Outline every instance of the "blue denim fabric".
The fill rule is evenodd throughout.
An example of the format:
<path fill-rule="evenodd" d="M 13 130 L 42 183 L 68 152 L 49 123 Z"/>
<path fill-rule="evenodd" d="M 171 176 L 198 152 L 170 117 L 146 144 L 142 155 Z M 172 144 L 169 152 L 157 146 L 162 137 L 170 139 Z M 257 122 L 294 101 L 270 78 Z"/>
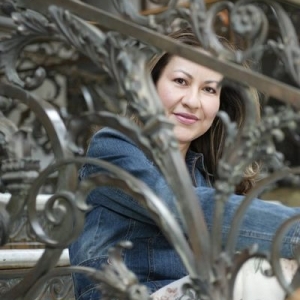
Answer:
<path fill-rule="evenodd" d="M 120 190 L 112 187 L 99 187 L 90 193 L 86 202 L 94 207 L 87 213 L 85 225 L 81 235 L 69 248 L 71 264 L 99 268 L 103 264 L 108 264 L 108 249 L 123 240 L 130 240 L 134 245 L 132 249 L 123 251 L 124 263 L 138 276 L 139 280 L 149 288 L 150 293 L 188 274 L 177 254 L 150 217 L 147 211 L 132 198 Z M 147 184 L 165 203 L 173 214 L 177 215 L 174 196 L 158 169 L 133 142 L 117 131 L 105 127 L 93 137 L 87 153 L 88 157 L 100 158 L 112 163 L 124 169 Z M 259 244 L 259 251 L 269 250 L 274 233 L 284 220 L 300 212 L 299 208 L 291 208 L 258 200 L 254 200 L 247 212 L 240 230 L 236 250 L 241 250 L 255 243 Z M 203 156 L 189 151 L 186 158 L 186 164 L 195 185 L 195 192 L 199 197 L 199 201 L 205 216 L 209 230 L 212 224 L 214 203 L 214 189 L 209 186 L 203 176 Z M 99 299 L 100 295 L 93 282 L 84 275 L 74 274 L 73 276 L 76 300 L 94 300 Z M 231 220 L 243 197 L 234 194 L 229 200 L 225 207 L 223 231 L 223 245 L 226 240 L 226 235 L 232 225 Z M 282 257 L 292 258 L 294 249 L 299 242 L 300 228 L 297 224 L 286 234 L 282 248 Z M 94 166 L 84 165 L 80 173 L 80 178 L 83 179 L 101 170 Z"/>

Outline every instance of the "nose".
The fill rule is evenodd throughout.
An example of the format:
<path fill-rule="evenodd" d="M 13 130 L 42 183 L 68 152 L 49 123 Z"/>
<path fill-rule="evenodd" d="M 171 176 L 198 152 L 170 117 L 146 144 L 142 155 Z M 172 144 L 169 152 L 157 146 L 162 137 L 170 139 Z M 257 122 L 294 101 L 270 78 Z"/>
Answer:
<path fill-rule="evenodd" d="M 182 102 L 181 100 L 182 105 L 194 110 L 199 108 L 201 105 L 200 92 L 199 94 L 198 89 L 193 88 L 189 88 L 191 89 L 188 89 L 182 98 Z"/>

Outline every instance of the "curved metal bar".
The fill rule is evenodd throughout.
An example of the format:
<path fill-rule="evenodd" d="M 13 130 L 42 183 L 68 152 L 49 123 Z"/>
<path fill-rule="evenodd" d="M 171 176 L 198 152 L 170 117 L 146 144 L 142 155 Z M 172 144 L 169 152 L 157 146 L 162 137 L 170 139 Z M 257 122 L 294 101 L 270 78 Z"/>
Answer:
<path fill-rule="evenodd" d="M 265 140 L 266 131 L 252 128 L 254 121 L 254 109 L 251 103 L 247 103 L 248 116 L 245 128 L 241 135 L 229 135 L 225 158 L 220 167 L 221 180 L 217 182 L 217 199 L 211 244 L 202 212 L 198 205 L 198 200 L 194 194 L 186 167 L 172 133 L 172 126 L 163 115 L 163 108 L 148 79 L 141 82 L 140 77 L 146 77 L 139 65 L 145 63 L 145 57 L 134 60 L 135 50 L 126 57 L 126 51 L 134 44 L 132 39 L 127 46 L 117 33 L 102 34 L 97 28 L 89 25 L 77 17 L 51 6 L 49 10 L 53 23 L 37 16 L 41 29 L 37 35 L 61 37 L 91 58 L 104 68 L 111 77 L 116 79 L 122 98 L 115 97 L 116 105 L 120 105 L 120 112 L 123 113 L 125 100 L 129 100 L 132 110 L 138 114 L 143 126 L 139 128 L 130 123 L 124 118 L 114 116 L 108 112 L 83 116 L 86 120 L 107 125 L 124 133 L 130 137 L 150 155 L 162 171 L 178 198 L 179 211 L 183 217 L 183 222 L 191 243 L 193 251 L 189 247 L 181 230 L 175 220 L 169 220 L 168 210 L 161 209 L 161 202 L 149 196 L 139 182 L 129 178 L 127 173 L 122 173 L 112 166 L 106 167 L 114 174 L 110 175 L 96 175 L 80 184 L 76 200 L 74 191 L 77 185 L 74 159 L 67 152 L 67 138 L 55 151 L 55 157 L 59 153 L 63 154 L 62 158 L 71 158 L 47 168 L 35 182 L 30 192 L 28 201 L 31 224 L 38 238 L 46 244 L 47 248 L 42 258 L 35 267 L 17 287 L 7 294 L 5 299 L 22 297 L 22 293 L 29 297 L 30 286 L 44 273 L 51 269 L 57 260 L 61 250 L 56 248 L 66 247 L 78 234 L 83 225 L 83 217 L 87 207 L 84 200 L 87 193 L 98 184 L 116 184 L 145 204 L 160 228 L 164 231 L 188 268 L 194 282 L 194 289 L 198 281 L 203 298 L 207 298 L 213 295 L 217 299 L 232 292 L 233 282 L 244 258 L 237 258 L 230 274 L 227 268 L 231 261 L 237 236 L 237 231 L 242 221 L 242 216 L 258 190 L 252 190 L 242 203 L 234 217 L 236 226 L 231 229 L 225 254 L 221 248 L 220 228 L 225 204 L 233 189 L 234 185 L 241 176 L 243 167 L 259 154 L 265 156 L 262 148 L 254 152 L 253 142 Z M 177 42 L 156 32 L 140 27 L 82 3 L 67 0 L 63 3 L 57 0 L 44 0 L 43 3 L 49 3 L 67 7 L 81 16 L 97 20 L 100 25 L 114 29 L 174 54 L 177 54 L 220 72 L 229 77 L 251 85 L 299 109 L 300 105 L 299 99 L 300 91 L 277 81 L 225 61 L 231 55 L 222 53 L 218 58 L 209 56 L 194 48 Z M 165 13 L 149 20 L 156 26 L 158 21 L 166 25 L 173 16 L 191 17 L 194 28 L 203 30 L 204 34 L 211 33 L 214 38 L 207 37 L 208 44 L 221 50 L 220 45 L 214 41 L 215 34 L 212 29 L 212 25 L 218 12 L 227 7 L 235 17 L 244 16 L 243 4 L 251 8 L 252 1 L 247 0 L 238 2 L 234 7 L 226 2 L 218 3 L 206 15 L 197 15 L 197 11 L 192 11 L 176 8 L 177 0 L 169 0 L 169 7 Z M 58 228 L 69 228 L 67 237 L 65 241 L 54 231 L 51 236 L 40 226 L 36 214 L 35 201 L 40 187 L 51 172 L 65 168 L 71 171 L 61 178 L 61 171 L 58 191 L 47 203 L 45 211 L 47 219 Z M 236 26 L 239 34 L 245 29 L 245 33 L 251 44 L 249 49 L 233 59 L 239 63 L 256 51 L 263 51 L 266 28 L 266 18 L 249 30 Z M 293 66 L 293 62 L 299 51 L 299 45 L 294 41 L 285 43 L 272 43 L 279 53 L 282 45 L 288 48 L 284 54 L 290 68 L 297 78 L 298 66 Z M 35 107 L 36 101 L 30 100 L 30 107 L 37 115 L 48 117 L 42 122 L 54 136 L 51 141 L 61 143 L 64 137 L 56 133 L 59 126 L 47 125 L 47 120 L 51 123 L 49 113 L 43 105 Z M 273 245 L 274 265 L 282 285 L 290 292 L 293 285 L 287 285 L 275 260 L 284 231 L 294 222 L 289 220 L 280 230 Z M 293 40 L 294 29 L 288 34 L 290 23 L 286 25 L 286 16 L 277 5 L 273 11 L 282 22 L 280 30 Z M 32 6 L 34 10 L 43 9 L 42 1 L 35 0 L 22 0 L 28 7 Z M 8 44 L 17 54 L 19 45 L 28 45 L 21 36 L 17 44 Z M 220 115 L 225 123 L 235 133 L 234 126 L 226 116 Z M 281 174 L 290 174 L 299 173 L 299 167 L 295 170 L 283 170 Z M 123 275 L 125 269 L 119 264 L 121 256 L 117 253 L 117 263 Z M 265 180 L 264 184 L 277 180 L 276 174 Z M 204 6 L 204 1 L 195 1 L 194 7 Z M 251 249 L 247 256 L 262 255 Z M 35 80 L 27 83 L 27 87 L 39 85 Z M 102 280 L 102 273 L 96 273 L 95 279 Z M 227 286 L 227 275 L 232 275 L 230 282 L 231 286 Z M 221 283 L 216 292 L 211 291 L 217 283 Z M 66 211 L 73 211 L 70 218 L 66 217 Z M 29 27 L 24 31 L 34 32 L 34 27 Z M 142 84 L 143 88 L 136 88 L 137 84 Z M 233 141 L 237 137 L 238 148 Z M 132 17 L 139 18 L 135 11 Z M 29 21 L 21 18 L 21 23 Z M 104 162 L 98 166 L 105 168 Z M 112 275 L 112 270 L 107 270 L 108 274 Z M 275 130 L 280 127 L 276 122 Z M 207 259 L 211 253 L 212 260 Z M 177 231 L 174 236 L 174 225 Z M 149 97 L 155 96 L 148 102 Z M 288 123 L 288 118 L 283 120 Z M 237 159 L 239 164 L 235 166 Z"/>
<path fill-rule="evenodd" d="M 272 250 L 271 255 L 271 264 L 272 262 L 273 271 L 277 279 L 281 286 L 286 292 L 289 296 L 292 295 L 296 288 L 300 287 L 299 286 L 299 280 L 297 285 L 288 283 L 283 274 L 279 259 L 280 255 L 280 249 L 281 243 L 287 230 L 294 224 L 297 222 L 299 223 L 300 219 L 300 214 L 298 214 L 298 215 L 291 218 L 284 222 L 277 231 L 276 235 L 273 240 Z M 299 254 L 298 252 L 297 262 L 299 268 L 299 264 L 300 258 Z"/>
<path fill-rule="evenodd" d="M 140 50 L 137 45 L 130 45 L 136 41 L 123 38 L 119 33 L 108 32 L 107 34 L 66 11 L 52 5 L 49 10 L 54 21 L 64 38 L 68 40 L 78 50 L 95 62 L 99 67 L 104 69 L 112 79 L 116 80 L 121 90 L 122 95 L 139 114 L 142 119 L 152 114 L 165 114 L 160 100 L 156 94 L 153 84 L 151 85 L 150 76 L 146 66 L 148 60 L 146 53 Z M 124 99 L 121 99 L 118 104 L 124 107 Z M 122 52 L 122 55 L 119 55 L 122 50 L 128 50 Z M 82 43 L 83 39 L 87 42 Z M 139 88 L 134 87 L 136 84 Z M 130 97 L 127 100 L 126 96 Z"/>
<path fill-rule="evenodd" d="M 159 166 L 172 188 L 178 200 L 176 203 L 187 231 L 190 236 L 190 240 L 195 254 L 198 258 L 196 262 L 199 274 L 202 274 L 202 278 L 208 278 L 209 268 L 207 265 L 209 261 L 203 258 L 209 254 L 208 231 L 205 223 L 204 216 L 192 187 L 192 182 L 180 152 L 172 130 L 173 126 L 167 119 L 164 114 L 164 109 L 146 70 L 146 59 L 145 55 L 138 56 L 136 49 L 131 49 L 131 53 L 129 62 L 124 60 L 123 56 L 118 56 L 118 60 L 122 62 L 117 72 L 125 71 L 127 75 L 123 83 L 119 82 L 129 99 L 129 104 L 137 113 L 144 125 L 143 129 L 143 133 L 149 140 L 153 159 Z M 98 64 L 104 61 L 108 54 L 105 49 L 112 43 L 114 47 L 110 48 L 114 50 L 119 48 L 122 49 L 122 44 L 113 36 L 105 37 L 102 32 L 98 31 L 90 25 L 85 23 L 77 17 L 57 7 L 51 6 L 49 10 L 59 28 L 69 41 L 81 51 L 85 50 L 87 55 Z M 135 65 L 133 55 L 137 55 L 142 61 Z M 116 67 L 116 63 L 112 63 L 108 66 Z M 81 43 L 81 40 L 90 41 L 87 43 Z M 142 86 L 139 81 L 144 78 Z M 202 228 L 201 234 L 197 229 Z M 92 36 L 88 37 L 87 32 Z"/>
<path fill-rule="evenodd" d="M 28 78 L 28 76 L 24 82 L 18 75 L 15 64 L 23 48 L 31 43 L 39 40 L 42 35 L 44 38 L 53 34 L 52 29 L 47 19 L 36 12 L 27 10 L 23 14 L 12 12 L 12 19 L 16 25 L 22 24 L 22 26 L 17 26 L 17 33 L 14 33 L 11 37 L 7 37 L 0 42 L 0 68 L 4 68 L 8 80 L 22 87 L 33 89 L 41 85 L 45 78 L 46 74 L 44 68 L 38 68 L 36 69 L 32 78 Z M 31 35 L 27 35 L 29 31 Z"/>
<path fill-rule="evenodd" d="M 89 180 L 96 184 L 113 185 L 122 189 L 132 196 L 139 202 L 146 206 L 150 213 L 153 219 L 157 224 L 179 255 L 184 264 L 187 269 L 190 276 L 195 279 L 199 279 L 199 275 L 196 268 L 194 255 L 189 247 L 184 235 L 176 220 L 165 206 L 161 200 L 157 198 L 154 194 L 150 195 L 149 190 L 145 189 L 145 186 L 142 186 L 141 182 L 136 181 L 135 183 L 132 182 L 132 178 L 129 178 L 127 173 L 126 182 L 124 179 L 120 179 L 115 176 L 97 175 Z"/>
<path fill-rule="evenodd" d="M 119 13 L 140 25 L 152 28 L 160 31 L 161 32 L 168 32 L 170 28 L 166 22 L 170 17 L 175 18 L 177 14 L 176 10 L 176 6 L 179 1 L 177 0 L 168 0 L 169 3 L 165 6 L 166 9 L 159 14 L 146 16 L 145 15 L 141 15 L 132 2 L 128 2 L 125 4 L 126 2 L 113 0 L 113 4 L 114 4 Z M 162 22 L 164 26 L 162 26 Z"/>
<path fill-rule="evenodd" d="M 283 9 L 280 4 L 274 1 L 265 0 L 269 5 L 272 9 L 274 14 L 278 20 L 278 25 L 280 30 L 282 42 L 284 49 L 283 51 L 279 51 L 280 57 L 284 59 L 286 69 L 294 80 L 294 82 L 300 87 L 300 69 L 297 61 L 300 54 L 299 47 L 297 32 L 287 13 Z M 282 48 L 282 46 L 278 44 L 278 48 Z"/>
<path fill-rule="evenodd" d="M 83 274 L 87 276 L 96 282 L 108 285 L 109 287 L 113 288 L 112 278 L 116 278 L 116 275 L 110 276 L 114 269 L 109 266 L 100 270 L 96 270 L 95 268 L 80 266 L 73 266 L 71 267 L 64 267 L 52 270 L 48 273 L 38 279 L 37 281 L 31 288 L 23 300 L 32 300 L 32 295 L 38 295 L 40 287 L 48 280 L 53 277 L 62 276 L 68 275 L 72 273 L 79 273 Z M 118 278 L 118 282 L 125 280 L 128 282 L 124 283 L 131 286 L 135 285 L 136 287 L 135 291 L 138 298 L 132 298 L 134 299 L 145 300 L 149 300 L 153 299 L 148 295 L 147 289 L 143 285 L 139 284 L 137 278 L 127 268 L 121 273 L 125 273 L 127 277 Z M 115 255 L 114 253 L 112 257 L 112 254 L 110 260 L 114 263 L 119 267 L 125 268 L 127 267 L 120 264 L 122 263 L 116 261 Z M 127 291 L 124 289 L 124 294 Z"/>
<path fill-rule="evenodd" d="M 34 233 L 38 240 L 44 243 L 48 248 L 66 248 L 77 236 L 84 224 L 84 216 L 81 210 L 86 211 L 88 207 L 86 205 L 80 204 L 81 211 L 79 211 L 75 201 L 80 203 L 85 201 L 76 199 L 74 194 L 67 191 L 63 191 L 53 195 L 48 201 L 45 209 L 46 215 L 51 222 L 57 226 L 65 227 L 65 233 L 63 236 L 59 235 L 56 237 L 62 241 L 50 238 L 41 224 L 37 214 L 36 203 L 37 196 L 40 188 L 48 177 L 53 173 L 59 171 L 59 169 L 71 164 L 72 163 L 79 163 L 76 158 L 53 164 L 47 167 L 42 171 L 37 179 L 33 183 L 30 189 L 27 200 L 28 214 L 28 219 Z M 53 216 L 53 209 L 55 208 L 55 204 L 57 204 L 56 216 Z M 67 220 L 66 215 L 71 217 L 71 221 Z M 68 191 L 67 187 L 64 188 Z"/>
<path fill-rule="evenodd" d="M 16 29 L 16 25 L 10 18 L 3 16 L 1 16 L 0 19 L 0 26 L 1 32 L 6 32 L 10 33 L 14 30 Z"/>
<path fill-rule="evenodd" d="M 300 167 L 293 168 L 287 168 L 283 170 L 278 171 L 271 175 L 266 178 L 262 179 L 245 197 L 243 201 L 237 210 L 234 217 L 232 221 L 233 226 L 231 228 L 228 237 L 225 250 L 230 257 L 234 254 L 237 236 L 238 236 L 238 231 L 242 223 L 243 217 L 247 208 L 248 208 L 254 198 L 258 196 L 264 190 L 266 186 L 279 180 L 291 174 L 296 174 L 300 173 Z"/>
<path fill-rule="evenodd" d="M 276 48 L 274 50 L 276 51 L 279 58 L 284 60 L 285 64 L 285 68 L 290 75 L 298 86 L 300 85 L 300 68 L 298 67 L 297 58 L 300 54 L 299 49 L 299 45 L 297 33 L 294 26 L 289 17 L 280 4 L 274 1 L 268 0 L 264 0 L 263 3 L 268 5 L 276 18 L 280 33 L 281 42 L 275 41 L 268 41 L 269 45 Z M 236 3 L 235 7 L 239 8 L 245 5 L 260 3 L 256 0 L 240 0 Z M 256 40 L 255 45 L 261 45 L 265 39 L 259 39 L 261 40 Z M 265 14 L 261 13 L 261 16 L 265 18 Z M 255 49 L 251 49 L 253 50 L 249 52 L 255 52 Z M 264 46 L 267 48 L 267 45 Z"/>
<path fill-rule="evenodd" d="M 39 240 L 43 242 L 48 247 L 65 248 L 76 238 L 84 224 L 84 213 L 88 208 L 85 203 L 85 199 L 88 193 L 98 185 L 113 185 L 119 187 L 145 205 L 153 217 L 156 222 L 179 254 L 192 278 L 198 278 L 198 274 L 195 268 L 195 264 L 194 257 L 179 226 L 161 200 L 142 182 L 118 167 L 104 161 L 98 159 L 84 158 L 76 158 L 72 159 L 67 159 L 56 163 L 46 168 L 40 175 L 33 184 L 30 190 L 28 205 L 29 216 L 29 220 L 34 231 Z M 79 191 L 75 197 L 70 197 L 65 193 L 60 193 L 50 200 L 50 207 L 53 207 L 53 202 L 57 199 L 64 197 L 64 203 L 60 203 L 62 206 L 67 200 L 68 207 L 64 207 L 64 213 L 71 217 L 71 221 L 68 221 L 69 233 L 61 237 L 62 241 L 57 241 L 49 237 L 39 223 L 35 207 L 35 201 L 38 190 L 44 180 L 52 173 L 69 164 L 83 164 L 83 163 L 96 165 L 96 166 L 107 169 L 111 175 L 95 175 L 90 181 L 94 184 L 84 181 L 79 185 Z M 65 228 L 64 232 L 68 231 L 66 224 L 62 224 Z M 71 208 L 72 214 L 69 213 Z"/>
<path fill-rule="evenodd" d="M 37 100 L 34 96 L 18 87 L 1 82 L 0 85 L 0 94 L 6 97 L 9 97 L 17 99 L 29 107 L 35 114 L 37 118 L 45 128 L 49 136 L 49 138 L 53 146 L 53 152 L 56 157 L 72 157 L 71 153 L 68 149 L 65 141 L 66 129 L 57 112 L 53 106 L 42 100 Z M 3 299 L 17 299 L 25 293 L 39 277 L 42 274 L 53 268 L 61 255 L 62 249 L 47 249 L 40 260 L 24 279 L 6 294 Z M 58 189 L 63 187 L 70 188 L 74 185 L 74 181 L 71 175 L 73 172 L 73 167 L 68 167 L 59 173 Z M 21 206 L 20 209 L 24 207 L 25 203 Z M 30 202 L 30 197 L 26 200 Z"/>
<path fill-rule="evenodd" d="M 205 1 L 201 0 L 191 0 L 189 9 L 181 9 L 181 15 L 183 19 L 190 23 L 195 33 L 201 44 L 205 49 L 209 49 L 209 41 L 207 38 L 207 27 L 205 23 L 207 11 L 205 3 Z"/>
<path fill-rule="evenodd" d="M 141 128 L 137 124 L 133 122 L 129 122 L 127 117 L 117 116 L 116 114 L 105 111 L 96 112 L 88 113 L 82 115 L 82 120 L 87 124 L 95 124 L 101 126 L 107 126 L 117 130 L 127 136 L 143 150 L 148 156 L 152 157 L 151 150 L 151 145 L 149 140 L 144 136 Z"/>
<path fill-rule="evenodd" d="M 67 131 L 64 124 L 57 111 L 56 108 L 49 103 L 41 99 L 38 99 L 33 95 L 18 87 L 6 83 L 0 82 L 0 95 L 17 99 L 19 101 L 28 106 L 45 129 L 47 133 L 53 148 L 53 153 L 56 158 L 66 158 L 74 156 L 69 149 L 66 141 Z M 61 170 L 59 175 L 58 190 L 61 187 L 72 187 L 74 180 L 72 167 L 69 167 L 65 170 Z"/>
<path fill-rule="evenodd" d="M 183 57 L 207 67 L 223 74 L 227 77 L 234 80 L 238 80 L 243 83 L 256 88 L 261 91 L 277 99 L 281 99 L 284 103 L 289 103 L 299 109 L 300 103 L 298 100 L 300 97 L 300 91 L 297 89 L 267 76 L 257 73 L 238 65 L 210 56 L 206 55 L 197 49 L 188 45 L 185 45 L 169 37 L 165 36 L 147 28 L 139 26 L 131 22 L 125 20 L 121 20 L 117 17 L 101 10 L 83 3 L 66 0 L 63 3 L 59 0 L 44 0 L 43 3 L 47 5 L 57 5 L 65 8 L 82 18 L 94 21 L 101 26 L 107 27 L 109 25 L 109 30 L 116 30 L 123 34 L 127 34 L 141 41 L 173 54 L 177 54 Z M 46 13 L 43 6 L 39 5 L 40 0 L 23 0 L 24 6 Z"/>
<path fill-rule="evenodd" d="M 253 131 L 256 127 L 257 111 L 256 105 L 249 88 L 240 86 L 231 82 L 230 86 L 238 90 L 245 105 L 245 110 L 247 112 L 242 130 L 238 131 L 237 128 L 229 128 L 229 126 L 233 126 L 229 120 L 229 117 L 225 125 L 227 124 L 227 135 L 225 143 L 225 149 L 218 166 L 218 179 L 215 184 L 216 191 L 215 202 L 215 206 L 212 231 L 211 237 L 212 249 L 211 258 L 212 262 L 218 259 L 222 248 L 222 231 L 224 208 L 230 196 L 234 193 L 236 185 L 240 182 L 243 177 L 245 167 L 251 164 L 254 155 L 255 147 L 252 145 L 257 141 L 254 138 Z"/>
<path fill-rule="evenodd" d="M 84 115 L 85 122 L 101 125 L 106 125 L 119 131 L 131 138 L 145 153 L 151 157 L 155 157 L 155 153 L 153 153 L 153 146 L 150 140 L 144 134 L 145 129 L 142 129 L 133 123 L 129 123 L 127 118 L 115 115 L 108 112 L 99 112 L 98 113 L 88 114 Z M 195 228 L 192 232 L 190 228 L 187 232 L 191 240 L 197 241 L 193 236 L 195 234 L 199 234 L 204 235 L 204 227 L 196 227 L 198 228 L 202 228 L 201 232 Z M 204 253 L 209 250 L 204 249 L 204 250 L 197 254 L 194 254 L 197 259 L 199 266 L 204 266 L 201 260 L 205 257 Z M 174 186 L 175 177 L 169 174 L 176 174 L 172 172 L 171 173 L 166 175 L 166 176 L 172 186 Z M 182 220 L 184 225 L 185 220 L 189 218 L 189 212 L 183 211 L 184 219 Z M 185 166 L 178 166 L 178 173 L 180 169 L 181 177 Z M 181 205 L 186 205 L 187 198 L 182 196 L 182 198 L 177 199 L 183 199 Z M 183 183 L 178 183 L 177 181 L 178 188 L 183 189 Z M 168 163 L 164 162 L 165 166 L 161 168 L 166 170 Z M 162 137 L 160 141 L 165 142 L 166 138 Z M 179 154 L 177 161 L 183 159 Z M 191 194 L 193 189 L 191 188 L 188 193 Z M 202 235 L 203 243 L 205 243 L 205 239 Z M 205 248 L 209 248 L 209 244 L 207 243 Z M 170 168 L 170 164 L 174 165 L 174 163 L 170 161 L 169 166 Z M 171 147 L 165 146 L 166 149 L 170 149 Z M 204 276 L 202 273 L 202 279 Z M 195 213 L 197 211 L 193 210 Z"/>
<path fill-rule="evenodd" d="M 205 20 L 203 20 L 203 24 L 202 26 L 204 27 L 203 32 L 204 37 L 201 38 L 206 41 L 207 47 L 207 49 L 211 50 L 217 55 L 224 58 L 225 57 L 228 59 L 234 60 L 234 53 L 233 53 L 224 47 L 220 42 L 214 31 L 213 31 L 215 19 L 218 13 L 224 10 L 228 10 L 230 12 L 233 8 L 234 4 L 228 1 L 222 1 L 212 5 L 205 16 Z M 194 32 L 198 33 L 197 27 Z"/>
<path fill-rule="evenodd" d="M 233 295 L 235 284 L 236 279 L 239 272 L 243 266 L 249 259 L 255 258 L 259 258 L 266 259 L 268 262 L 270 259 L 269 254 L 265 253 L 258 252 L 255 246 L 255 245 L 250 249 L 246 249 L 240 253 L 235 256 L 232 263 L 232 267 L 230 270 L 230 275 L 228 285 L 229 286 L 228 297 L 227 299 L 233 299 Z"/>
<path fill-rule="evenodd" d="M 84 220 L 84 212 L 88 208 L 85 204 L 84 200 L 87 194 L 91 189 L 95 188 L 95 184 L 88 184 L 89 181 L 83 181 L 79 187 L 79 191 L 76 198 L 72 197 L 66 197 L 66 193 L 60 193 L 55 197 L 50 199 L 50 203 L 48 207 L 53 208 L 55 199 L 63 199 L 69 202 L 67 207 L 63 206 L 65 214 L 71 207 L 71 221 L 64 222 L 63 226 L 71 226 L 68 238 L 62 237 L 63 241 L 56 241 L 48 237 L 39 223 L 37 217 L 35 206 L 35 200 L 40 186 L 47 176 L 67 164 L 81 164 L 86 163 L 93 164 L 110 171 L 114 176 L 94 176 L 91 182 L 105 184 L 114 184 L 124 189 L 134 197 L 143 202 L 146 206 L 160 227 L 174 246 L 184 263 L 192 278 L 199 280 L 197 270 L 196 272 L 194 257 L 182 232 L 179 226 L 164 206 L 160 199 L 158 199 L 148 187 L 121 169 L 106 162 L 97 159 L 77 158 L 72 159 L 67 159 L 49 166 L 43 171 L 33 184 L 29 195 L 28 204 L 29 220 L 37 238 L 45 244 L 47 248 L 43 255 L 35 266 L 26 276 L 22 281 L 6 294 L 4 299 L 17 299 L 18 295 L 27 293 L 34 282 L 36 282 L 41 275 L 52 268 L 57 261 L 63 248 L 76 238 L 83 226 Z M 59 205 L 64 205 L 60 201 Z M 75 205 L 75 198 L 77 203 Z"/>
<path fill-rule="evenodd" d="M 2 300 L 21 299 L 29 292 L 31 288 L 39 279 L 42 275 L 47 273 L 55 266 L 61 255 L 63 249 L 46 249 L 36 265 L 30 270 L 22 280 L 6 293 L 0 296 Z"/>

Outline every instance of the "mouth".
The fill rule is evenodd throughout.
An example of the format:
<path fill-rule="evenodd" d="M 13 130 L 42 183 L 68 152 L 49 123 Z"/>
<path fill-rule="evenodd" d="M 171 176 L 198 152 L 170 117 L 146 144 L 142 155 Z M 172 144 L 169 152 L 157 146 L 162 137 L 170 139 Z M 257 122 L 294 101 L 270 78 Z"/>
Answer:
<path fill-rule="evenodd" d="M 174 113 L 175 116 L 178 121 L 183 124 L 187 125 L 191 125 L 197 122 L 198 120 L 199 122 L 199 118 L 194 115 L 185 113 Z"/>

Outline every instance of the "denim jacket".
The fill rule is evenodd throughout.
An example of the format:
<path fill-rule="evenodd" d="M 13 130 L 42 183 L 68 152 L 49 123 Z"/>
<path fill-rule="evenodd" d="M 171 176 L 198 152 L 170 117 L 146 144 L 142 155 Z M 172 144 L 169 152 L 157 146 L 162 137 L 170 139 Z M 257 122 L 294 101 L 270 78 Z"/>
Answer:
<path fill-rule="evenodd" d="M 133 248 L 124 251 L 123 256 L 126 266 L 137 275 L 140 282 L 146 285 L 151 293 L 168 284 L 187 275 L 186 271 L 179 257 L 149 215 L 146 209 L 140 205 L 132 198 L 120 190 L 113 187 L 99 187 L 92 191 L 87 198 L 87 203 L 93 207 L 87 214 L 85 225 L 82 233 L 79 237 L 69 248 L 71 264 L 96 268 L 108 263 L 108 250 L 120 241 L 127 240 L 133 242 Z M 158 169 L 132 141 L 117 131 L 107 128 L 102 128 L 92 139 L 87 153 L 88 157 L 99 158 L 114 164 L 124 169 L 147 184 L 165 203 L 176 217 L 175 199 L 172 192 Z M 270 250 L 272 239 L 277 228 L 288 218 L 300 212 L 299 208 L 291 208 L 262 201 L 257 199 L 253 201 L 244 218 L 239 234 L 236 250 L 241 250 L 257 242 L 260 251 Z M 186 164 L 195 186 L 194 188 L 205 217 L 208 228 L 212 226 L 214 203 L 214 189 L 209 186 L 203 176 L 204 170 L 203 155 L 188 151 L 186 158 Z M 84 275 L 80 274 L 73 274 L 76 300 L 94 300 L 99 299 L 100 295 L 93 282 Z M 222 237 L 224 246 L 226 240 L 226 236 L 230 228 L 233 215 L 244 196 L 232 195 L 225 207 Z M 288 231 L 284 238 L 281 253 L 283 257 L 292 258 L 295 246 L 299 243 L 300 229 L 298 223 Z M 86 178 L 90 175 L 103 170 L 91 165 L 84 165 L 80 173 L 80 179 Z"/>

